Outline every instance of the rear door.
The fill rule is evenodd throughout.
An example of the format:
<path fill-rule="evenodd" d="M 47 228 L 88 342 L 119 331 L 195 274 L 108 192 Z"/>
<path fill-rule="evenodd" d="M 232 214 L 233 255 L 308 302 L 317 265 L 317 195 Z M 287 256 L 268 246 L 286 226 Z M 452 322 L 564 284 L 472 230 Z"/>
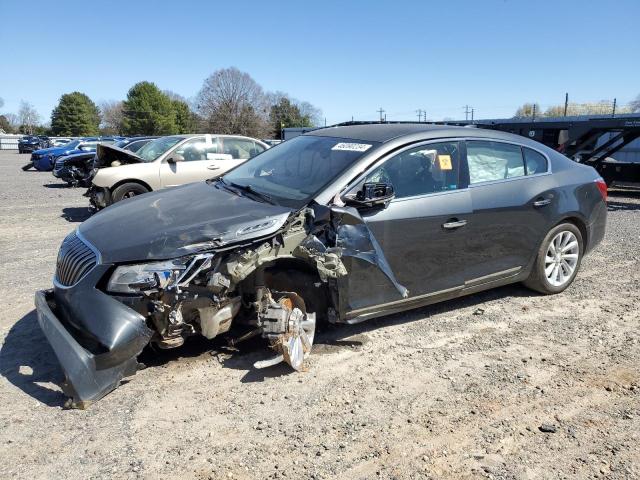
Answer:
<path fill-rule="evenodd" d="M 263 146 L 248 138 L 227 136 L 228 137 L 220 137 L 222 149 L 222 153 L 229 156 L 230 160 L 225 164 L 226 168 L 225 171 L 240 164 L 265 150 Z"/>
<path fill-rule="evenodd" d="M 481 283 L 515 275 L 532 260 L 542 239 L 551 226 L 553 216 L 555 191 L 550 176 L 548 159 L 540 152 L 520 145 L 494 140 L 467 140 L 466 145 L 469 186 L 473 211 L 468 223 L 468 233 L 467 248 L 469 253 L 466 271 L 467 284 Z"/>
<path fill-rule="evenodd" d="M 409 298 L 460 287 L 464 282 L 464 269 L 468 255 L 465 248 L 467 234 L 466 221 L 471 212 L 471 203 L 468 189 L 460 180 L 460 168 L 463 163 L 459 141 L 425 143 L 410 147 L 394 155 L 366 176 L 366 181 L 391 183 L 397 195 L 385 209 L 361 210 L 360 214 L 380 245 L 388 263 L 398 282 L 409 290 Z M 349 294 L 351 307 L 360 308 L 398 299 L 397 293 L 390 289 L 383 275 L 372 279 L 370 268 L 364 264 L 360 267 L 354 263 L 350 272 Z M 386 284 L 388 293 L 383 295 Z"/>
<path fill-rule="evenodd" d="M 226 156 L 219 153 L 218 139 L 209 135 L 194 137 L 180 144 L 163 159 L 160 164 L 160 180 L 163 188 L 204 180 L 215 177 L 221 172 L 220 158 Z"/>

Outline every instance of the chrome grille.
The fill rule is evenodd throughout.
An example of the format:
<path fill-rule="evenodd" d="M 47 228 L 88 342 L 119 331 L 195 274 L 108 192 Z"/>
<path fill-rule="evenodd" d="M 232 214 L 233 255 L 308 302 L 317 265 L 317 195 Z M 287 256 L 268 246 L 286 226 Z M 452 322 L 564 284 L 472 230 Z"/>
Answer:
<path fill-rule="evenodd" d="M 60 285 L 67 286 L 72 286 L 82 279 L 95 265 L 97 261 L 96 255 L 93 250 L 78 237 L 74 231 L 66 237 L 61 246 L 58 254 L 55 278 Z"/>

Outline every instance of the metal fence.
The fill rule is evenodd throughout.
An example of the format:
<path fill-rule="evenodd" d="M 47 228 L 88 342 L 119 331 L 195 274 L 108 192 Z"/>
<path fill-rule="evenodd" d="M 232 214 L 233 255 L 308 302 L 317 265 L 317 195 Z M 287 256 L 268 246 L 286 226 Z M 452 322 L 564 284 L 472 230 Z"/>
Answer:
<path fill-rule="evenodd" d="M 0 150 L 18 150 L 18 141 L 21 137 L 20 136 L 6 135 L 0 135 Z"/>

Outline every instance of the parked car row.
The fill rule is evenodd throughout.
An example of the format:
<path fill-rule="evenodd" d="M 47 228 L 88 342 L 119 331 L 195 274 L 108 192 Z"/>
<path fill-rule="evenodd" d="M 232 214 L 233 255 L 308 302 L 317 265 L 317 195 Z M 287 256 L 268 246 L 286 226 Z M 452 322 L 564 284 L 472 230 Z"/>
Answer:
<path fill-rule="evenodd" d="M 72 186 L 88 187 L 90 185 L 96 154 L 94 150 L 81 153 L 74 153 L 59 157 L 55 160 L 53 170 L 53 175 Z M 158 138 L 157 136 L 152 136 L 148 137 L 130 137 L 113 143 L 113 146 L 134 153 L 151 141 Z M 103 144 L 109 144 L 107 141 Z"/>
<path fill-rule="evenodd" d="M 516 282 L 544 294 L 560 293 L 573 282 L 583 257 L 604 239 L 607 185 L 593 168 L 579 164 L 540 143 L 521 136 L 492 130 L 442 126 L 375 124 L 317 129 L 267 150 L 262 142 L 248 138 L 217 135 L 167 136 L 149 142 L 135 154 L 111 145 L 99 144 L 91 195 L 96 208 L 136 195 L 96 214 L 63 240 L 52 289 L 35 293 L 38 320 L 65 372 L 64 392 L 72 398 L 71 406 L 83 407 L 103 397 L 137 369 L 137 356 L 148 343 L 164 349 L 180 347 L 192 335 L 210 339 L 224 334 L 232 344 L 257 336 L 273 351 L 273 357 L 253 364 L 258 369 L 284 362 L 299 371 L 312 349 L 317 321 L 350 324 Z M 139 194 L 189 182 L 195 182 L 163 191 Z"/>
<path fill-rule="evenodd" d="M 52 144 L 49 138 L 45 136 L 28 135 L 21 138 L 18 142 L 18 151 L 20 154 L 25 153 L 30 153 L 34 151 L 42 149 L 49 148 Z"/>
<path fill-rule="evenodd" d="M 49 171 L 53 170 L 54 164 L 56 159 L 62 156 L 70 155 L 77 153 L 95 152 L 98 143 L 113 143 L 122 139 L 122 137 L 87 137 L 79 139 L 73 140 L 62 145 L 33 150 L 29 163 L 23 166 L 23 170 L 28 170 L 32 168 L 42 171 Z"/>

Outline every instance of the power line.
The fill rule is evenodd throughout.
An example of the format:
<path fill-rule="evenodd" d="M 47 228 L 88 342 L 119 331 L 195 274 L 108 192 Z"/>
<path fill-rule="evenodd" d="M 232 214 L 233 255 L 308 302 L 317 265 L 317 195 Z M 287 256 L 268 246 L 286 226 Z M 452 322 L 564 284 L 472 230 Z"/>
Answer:
<path fill-rule="evenodd" d="M 466 105 L 462 108 L 464 108 L 465 116 L 465 121 L 468 121 L 469 117 L 470 110 L 470 106 L 468 105 Z"/>

